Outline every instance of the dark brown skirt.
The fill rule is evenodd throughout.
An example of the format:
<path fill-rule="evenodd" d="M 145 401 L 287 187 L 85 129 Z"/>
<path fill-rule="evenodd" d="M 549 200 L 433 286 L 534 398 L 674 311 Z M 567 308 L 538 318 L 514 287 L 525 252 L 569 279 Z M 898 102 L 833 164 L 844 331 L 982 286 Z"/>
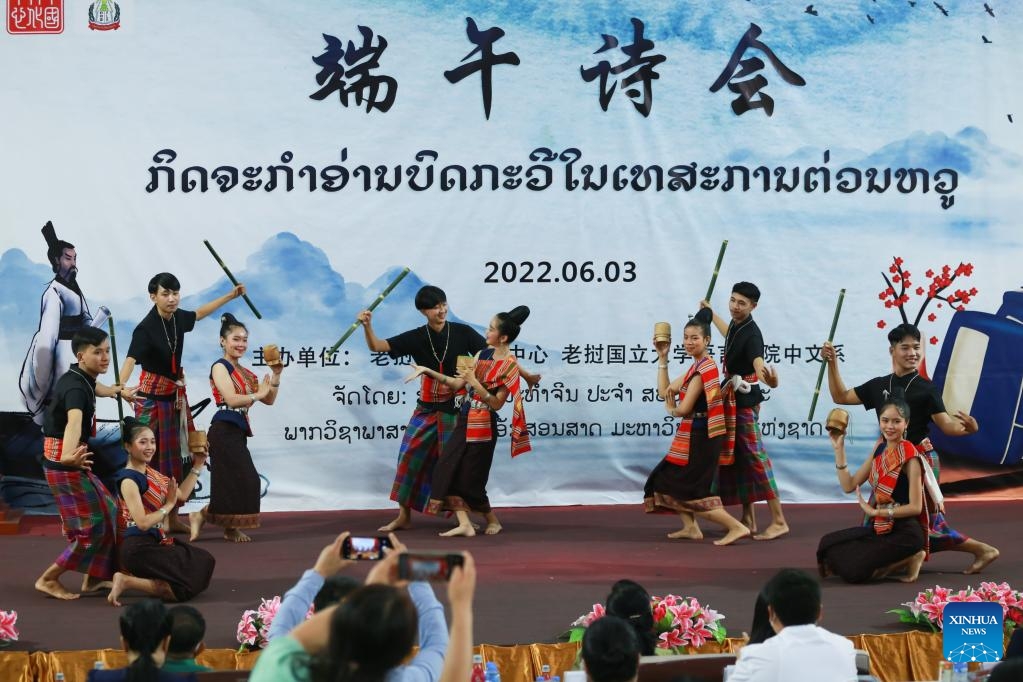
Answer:
<path fill-rule="evenodd" d="M 430 502 L 427 511 L 434 514 L 444 511 L 473 511 L 486 514 L 492 510 L 486 490 L 496 444 L 497 424 L 497 412 L 491 412 L 491 431 L 495 437 L 486 442 L 466 442 L 467 417 L 460 413 L 454 430 L 441 453 L 433 471 Z"/>
<path fill-rule="evenodd" d="M 910 557 L 925 548 L 926 534 L 917 517 L 895 520 L 892 532 L 878 536 L 870 526 L 861 526 L 835 531 L 821 538 L 817 552 L 818 564 L 850 583 L 860 583 L 869 581 L 876 570 Z"/>
<path fill-rule="evenodd" d="M 711 511 L 722 506 L 720 497 L 716 494 L 719 456 L 724 440 L 724 435 L 708 439 L 705 422 L 694 424 L 690 438 L 690 455 L 687 465 L 679 465 L 663 459 L 650 474 L 644 489 L 644 508 L 647 513 L 666 512 L 676 513 L 684 511 L 691 512 Z"/>
<path fill-rule="evenodd" d="M 120 545 L 120 568 L 138 578 L 164 581 L 169 585 L 177 601 L 182 602 L 191 599 L 206 589 L 210 582 L 215 564 L 215 558 L 207 551 L 189 544 L 174 540 L 172 544 L 163 544 L 151 534 L 129 535 L 124 537 Z"/>
<path fill-rule="evenodd" d="M 210 454 L 211 496 L 206 519 L 211 523 L 228 528 L 258 528 L 259 524 L 261 482 L 247 446 L 247 436 L 237 425 L 224 421 L 212 422 L 208 435 Z"/>

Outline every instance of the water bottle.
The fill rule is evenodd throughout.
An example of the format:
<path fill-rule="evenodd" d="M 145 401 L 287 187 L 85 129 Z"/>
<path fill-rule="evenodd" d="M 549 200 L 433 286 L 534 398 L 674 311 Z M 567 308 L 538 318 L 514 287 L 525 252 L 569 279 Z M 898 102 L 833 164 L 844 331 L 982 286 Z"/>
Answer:
<path fill-rule="evenodd" d="M 93 670 L 104 670 L 105 668 L 104 664 L 102 660 L 98 660 L 94 662 Z"/>
<path fill-rule="evenodd" d="M 65 678 L 63 672 L 56 672 L 54 678 L 55 682 L 64 682 Z"/>
<path fill-rule="evenodd" d="M 486 682 L 501 682 L 501 677 L 496 661 L 488 661 L 486 664 Z"/>
<path fill-rule="evenodd" d="M 541 674 L 544 680 L 550 682 L 551 678 L 551 672 L 549 664 L 543 664 L 541 667 Z"/>
<path fill-rule="evenodd" d="M 486 682 L 486 679 L 483 662 L 483 657 L 479 654 L 475 654 L 473 658 L 472 674 L 471 672 L 470 682 Z"/>

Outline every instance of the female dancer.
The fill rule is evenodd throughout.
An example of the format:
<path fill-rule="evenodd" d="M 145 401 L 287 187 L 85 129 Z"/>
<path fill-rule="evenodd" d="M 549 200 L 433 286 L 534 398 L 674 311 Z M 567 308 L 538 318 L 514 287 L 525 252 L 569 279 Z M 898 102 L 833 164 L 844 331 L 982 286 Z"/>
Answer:
<path fill-rule="evenodd" d="M 173 477 L 165 476 L 150 466 L 157 450 L 155 434 L 149 426 L 130 416 L 123 423 L 124 445 L 128 453 L 128 464 L 116 477 L 121 507 L 120 571 L 114 574 L 113 586 L 107 600 L 113 605 L 120 606 L 119 597 L 125 589 L 134 589 L 167 601 L 186 601 L 206 589 L 212 576 L 215 560 L 209 552 L 167 537 L 164 526 L 169 513 L 190 495 L 206 458 L 205 453 L 194 453 L 193 467 L 179 488 Z"/>
<path fill-rule="evenodd" d="M 844 435 L 833 430 L 831 437 L 839 482 L 846 494 L 856 490 L 860 507 L 868 517 L 865 525 L 833 532 L 824 536 L 819 543 L 817 557 L 822 578 L 835 573 L 848 582 L 856 583 L 883 578 L 892 572 L 905 569 L 906 575 L 900 578 L 903 582 L 915 582 L 927 553 L 928 524 L 925 476 L 929 469 L 912 443 L 904 438 L 909 419 L 909 407 L 900 399 L 890 399 L 879 411 L 879 420 L 882 436 L 872 453 L 854 474 L 849 474 L 844 443 Z M 869 480 L 873 490 L 873 504 L 868 504 L 858 487 Z"/>
<path fill-rule="evenodd" d="M 711 311 L 704 307 L 684 327 L 684 348 L 694 361 L 678 385 L 680 402 L 676 403 L 674 386 L 669 386 L 667 355 L 671 341 L 654 341 L 660 359 L 657 372 L 658 392 L 663 398 L 669 415 L 682 417 L 668 453 L 650 474 L 644 489 L 645 512 L 674 512 L 679 514 L 684 528 L 668 534 L 671 539 L 702 539 L 703 535 L 695 519 L 697 515 L 719 524 L 727 530 L 724 537 L 714 541 L 715 545 L 727 545 L 750 535 L 751 531 L 723 509 L 720 496 L 715 495 L 719 455 L 726 436 L 726 418 L 717 366 L 706 353 L 710 338 Z"/>
<path fill-rule="evenodd" d="M 190 519 L 194 537 L 205 520 L 224 528 L 224 539 L 235 542 L 248 542 L 252 539 L 239 529 L 257 528 L 259 524 L 261 482 L 247 446 L 247 437 L 252 435 L 247 412 L 257 401 L 271 406 L 277 398 L 283 364 L 271 365 L 272 375 L 266 375 L 261 382 L 254 373 L 239 363 L 247 350 L 248 329 L 229 312 L 221 316 L 220 343 L 224 356 L 213 364 L 210 374 L 210 382 L 214 400 L 219 409 L 212 418 L 208 436 L 211 459 L 211 496 L 209 505 L 200 512 L 194 512 Z"/>
<path fill-rule="evenodd" d="M 492 535 L 499 533 L 502 527 L 491 507 L 486 490 L 497 437 L 497 411 L 512 397 L 513 411 L 511 436 L 513 457 L 530 449 L 519 385 L 520 374 L 517 362 L 509 347 L 519 334 L 521 325 L 529 315 L 528 307 L 520 306 L 511 311 L 499 313 L 491 320 L 485 338 L 489 347 L 477 353 L 473 367 L 462 370 L 459 378 L 448 377 L 428 368 L 416 365 L 413 377 L 424 373 L 456 390 L 468 386 L 467 400 L 462 404 L 454 432 L 442 452 L 434 469 L 431 486 L 431 497 L 427 512 L 435 514 L 443 510 L 454 511 L 459 525 L 439 535 L 446 536 L 474 536 L 476 532 L 467 512 L 474 511 L 484 515 L 486 522 L 485 534 Z"/>

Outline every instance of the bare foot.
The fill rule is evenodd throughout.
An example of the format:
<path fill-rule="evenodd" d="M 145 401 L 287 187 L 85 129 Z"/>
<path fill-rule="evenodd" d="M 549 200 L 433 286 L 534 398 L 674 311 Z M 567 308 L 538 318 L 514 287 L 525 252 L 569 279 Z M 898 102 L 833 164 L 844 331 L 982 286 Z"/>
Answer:
<path fill-rule="evenodd" d="M 976 558 L 969 568 L 963 571 L 964 574 L 974 574 L 979 573 L 989 564 L 999 557 L 1000 553 L 998 549 L 989 545 L 983 544 L 984 548 L 980 554 L 976 555 Z"/>
<path fill-rule="evenodd" d="M 411 519 L 409 516 L 400 513 L 396 519 L 385 525 L 378 528 L 378 532 L 388 533 L 411 528 Z"/>
<path fill-rule="evenodd" d="M 674 532 L 666 534 L 669 539 L 682 539 L 701 540 L 703 539 L 703 535 L 699 528 L 684 528 Z"/>
<path fill-rule="evenodd" d="M 206 521 L 206 510 L 205 508 L 197 512 L 193 512 L 189 513 L 189 526 L 190 530 L 189 535 L 189 540 L 194 543 L 199 537 L 202 529 Z"/>
<path fill-rule="evenodd" d="M 899 578 L 900 582 L 908 583 L 915 582 L 917 579 L 926 555 L 925 551 L 921 550 L 911 557 L 907 565 L 907 571 L 906 575 Z"/>
<path fill-rule="evenodd" d="M 749 529 L 744 526 L 739 529 L 733 530 L 729 532 L 722 538 L 713 542 L 714 545 L 721 546 L 729 545 L 738 540 L 744 538 L 748 537 L 752 534 Z"/>
<path fill-rule="evenodd" d="M 71 600 L 78 599 L 80 595 L 70 592 L 57 580 L 39 578 L 34 585 L 35 589 L 54 598 L 64 600 Z"/>
<path fill-rule="evenodd" d="M 442 537 L 454 537 L 459 536 L 472 537 L 476 535 L 476 532 L 472 525 L 459 525 L 445 532 L 438 533 Z"/>
<path fill-rule="evenodd" d="M 118 599 L 125 588 L 125 583 L 126 575 L 120 572 L 116 572 L 113 577 L 113 585 L 107 599 L 108 603 L 119 608 L 122 605 Z"/>
<path fill-rule="evenodd" d="M 229 528 L 224 530 L 224 538 L 229 541 L 237 543 L 244 543 L 251 542 L 251 538 L 240 530 L 233 528 Z"/>
<path fill-rule="evenodd" d="M 501 523 L 488 523 L 484 531 L 486 535 L 495 535 L 499 533 L 502 529 Z"/>
<path fill-rule="evenodd" d="M 790 529 L 786 523 L 777 524 L 775 523 L 771 523 L 764 532 L 753 536 L 755 540 L 772 540 L 780 537 L 790 532 Z"/>
<path fill-rule="evenodd" d="M 100 580 L 86 574 L 83 579 L 81 591 L 82 594 L 87 594 L 106 589 L 111 589 L 113 585 L 112 581 L 108 581 Z"/>
<path fill-rule="evenodd" d="M 757 528 L 756 519 L 754 515 L 750 514 L 748 515 L 744 514 L 741 519 L 740 522 L 750 530 L 750 532 L 755 534 L 757 532 Z"/>

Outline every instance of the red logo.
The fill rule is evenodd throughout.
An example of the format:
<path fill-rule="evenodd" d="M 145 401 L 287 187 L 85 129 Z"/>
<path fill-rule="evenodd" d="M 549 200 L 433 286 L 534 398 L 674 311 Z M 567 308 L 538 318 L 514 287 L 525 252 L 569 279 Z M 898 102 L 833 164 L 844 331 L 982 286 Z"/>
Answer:
<path fill-rule="evenodd" d="M 58 34 L 64 31 L 64 0 L 7 0 L 7 32 L 13 34 Z"/>

